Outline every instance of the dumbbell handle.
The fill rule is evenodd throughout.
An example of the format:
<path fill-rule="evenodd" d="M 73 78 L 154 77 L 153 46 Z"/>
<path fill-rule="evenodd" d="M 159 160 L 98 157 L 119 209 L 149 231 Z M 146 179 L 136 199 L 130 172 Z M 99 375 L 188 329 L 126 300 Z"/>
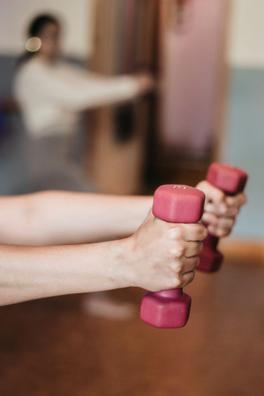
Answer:
<path fill-rule="evenodd" d="M 208 234 L 207 238 L 205 240 L 204 244 L 207 244 L 209 248 L 216 249 L 217 247 L 219 242 L 219 238 L 210 234 Z"/>
<path fill-rule="evenodd" d="M 219 237 L 217 237 L 209 233 L 206 239 L 204 240 L 203 247 L 205 249 L 217 250 L 217 249 L 219 242 Z"/>

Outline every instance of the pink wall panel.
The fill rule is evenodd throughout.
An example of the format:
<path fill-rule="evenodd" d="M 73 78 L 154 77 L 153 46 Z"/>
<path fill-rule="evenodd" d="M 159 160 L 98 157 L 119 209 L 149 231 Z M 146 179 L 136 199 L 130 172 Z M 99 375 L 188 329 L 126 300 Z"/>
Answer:
<path fill-rule="evenodd" d="M 165 30 L 163 30 L 162 49 L 162 61 L 163 85 L 161 96 L 161 126 L 163 141 L 168 144 L 191 151 L 202 152 L 206 151 L 211 142 L 214 126 L 217 103 L 219 96 L 219 74 L 223 60 L 221 52 L 224 35 L 227 6 L 227 0 L 187 0 L 181 24 L 177 23 L 175 16 L 170 18 L 170 22 L 166 21 Z"/>

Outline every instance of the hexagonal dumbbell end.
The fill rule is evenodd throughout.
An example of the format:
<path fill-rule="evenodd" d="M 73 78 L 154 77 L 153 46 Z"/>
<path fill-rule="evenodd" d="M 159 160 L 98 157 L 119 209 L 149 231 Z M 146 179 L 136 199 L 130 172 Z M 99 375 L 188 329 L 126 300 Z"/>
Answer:
<path fill-rule="evenodd" d="M 197 189 L 191 187 L 179 185 L 165 185 L 160 187 L 155 191 L 152 211 L 154 216 L 165 221 L 175 223 L 195 223 L 199 221 L 202 215 L 203 211 L 205 197 L 203 193 Z M 191 304 L 191 297 L 184 293 L 180 287 L 176 289 L 166 290 L 154 293 L 152 292 L 147 292 L 142 300 L 140 308 L 140 316 L 143 321 L 155 327 L 162 328 L 177 328 L 182 327 L 187 323 L 189 316 Z"/>
<path fill-rule="evenodd" d="M 227 195 L 235 195 L 243 191 L 245 187 L 248 177 L 247 173 L 240 169 L 226 164 L 212 163 L 209 168 L 206 179 L 212 185 L 221 190 Z M 214 272 L 220 269 L 221 265 L 223 261 L 223 256 L 217 248 L 219 240 L 220 239 L 209 234 L 204 243 L 203 250 L 200 255 L 200 262 L 198 266 L 198 269 L 204 272 Z"/>
<path fill-rule="evenodd" d="M 150 292 L 146 293 L 142 301 L 140 311 L 140 316 L 142 320 L 151 325 L 158 328 L 179 328 L 185 326 L 188 320 L 190 314 L 191 302 L 191 297 L 187 294 L 183 292 L 182 288 L 176 288 L 178 289 L 167 290 L 159 292 L 154 293 Z"/>
<path fill-rule="evenodd" d="M 248 177 L 247 173 L 241 169 L 227 164 L 216 163 L 212 163 L 209 167 L 206 178 L 208 182 L 217 188 L 221 190 L 230 196 L 235 195 L 243 191 L 246 185 Z"/>

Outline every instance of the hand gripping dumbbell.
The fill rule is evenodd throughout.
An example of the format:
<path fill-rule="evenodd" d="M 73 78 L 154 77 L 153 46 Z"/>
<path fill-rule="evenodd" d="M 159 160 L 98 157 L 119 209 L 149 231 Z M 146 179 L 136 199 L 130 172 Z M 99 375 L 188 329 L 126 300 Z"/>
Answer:
<path fill-rule="evenodd" d="M 247 181 L 248 174 L 240 169 L 229 165 L 216 163 L 212 163 L 209 168 L 207 174 L 206 180 L 212 185 L 217 188 L 223 191 L 225 194 L 230 196 L 235 195 L 243 191 Z M 198 266 L 198 269 L 205 272 L 213 272 L 217 271 L 220 267 L 222 263 L 223 259 L 223 255 L 217 249 L 219 238 L 209 234 L 204 242 L 204 246 L 202 251 L 200 255 L 200 262 Z"/>
<path fill-rule="evenodd" d="M 199 189 L 181 185 L 162 185 L 155 191 L 154 196 L 152 212 L 155 217 L 167 222 L 178 223 L 195 223 L 199 221 L 203 213 L 204 202 L 205 198 L 204 194 Z M 189 315 L 191 303 L 191 297 L 183 292 L 182 288 L 177 288 L 169 290 L 165 290 L 158 292 L 147 292 L 142 300 L 140 308 L 140 318 L 147 323 L 159 328 L 177 328 L 182 327 L 187 323 Z"/>

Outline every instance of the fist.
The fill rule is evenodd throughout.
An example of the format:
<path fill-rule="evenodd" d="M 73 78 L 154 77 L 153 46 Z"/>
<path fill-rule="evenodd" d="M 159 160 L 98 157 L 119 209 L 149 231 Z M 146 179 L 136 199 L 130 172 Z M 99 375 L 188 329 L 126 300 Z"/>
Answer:
<path fill-rule="evenodd" d="M 138 84 L 139 95 L 140 93 L 141 95 L 149 92 L 153 90 L 154 86 L 154 81 L 152 77 L 149 73 L 141 73 L 136 76 L 136 77 Z"/>
<path fill-rule="evenodd" d="M 241 193 L 234 196 L 226 196 L 225 193 L 210 184 L 206 181 L 201 181 L 196 187 L 205 193 L 206 199 L 205 201 L 204 212 L 202 219 L 203 223 L 207 224 L 208 229 L 209 233 L 217 237 L 223 237 L 228 236 L 231 232 L 233 228 L 241 207 L 246 203 L 246 198 L 245 194 Z"/>
<path fill-rule="evenodd" d="M 201 224 L 177 224 L 165 222 L 154 217 L 150 212 L 147 218 L 134 235 L 128 238 L 130 247 L 129 249 L 131 281 L 132 286 L 140 287 L 152 291 L 157 291 L 165 289 L 170 289 L 185 286 L 193 280 L 196 268 L 199 262 L 199 254 L 202 248 L 202 241 L 207 237 L 207 229 Z"/>

